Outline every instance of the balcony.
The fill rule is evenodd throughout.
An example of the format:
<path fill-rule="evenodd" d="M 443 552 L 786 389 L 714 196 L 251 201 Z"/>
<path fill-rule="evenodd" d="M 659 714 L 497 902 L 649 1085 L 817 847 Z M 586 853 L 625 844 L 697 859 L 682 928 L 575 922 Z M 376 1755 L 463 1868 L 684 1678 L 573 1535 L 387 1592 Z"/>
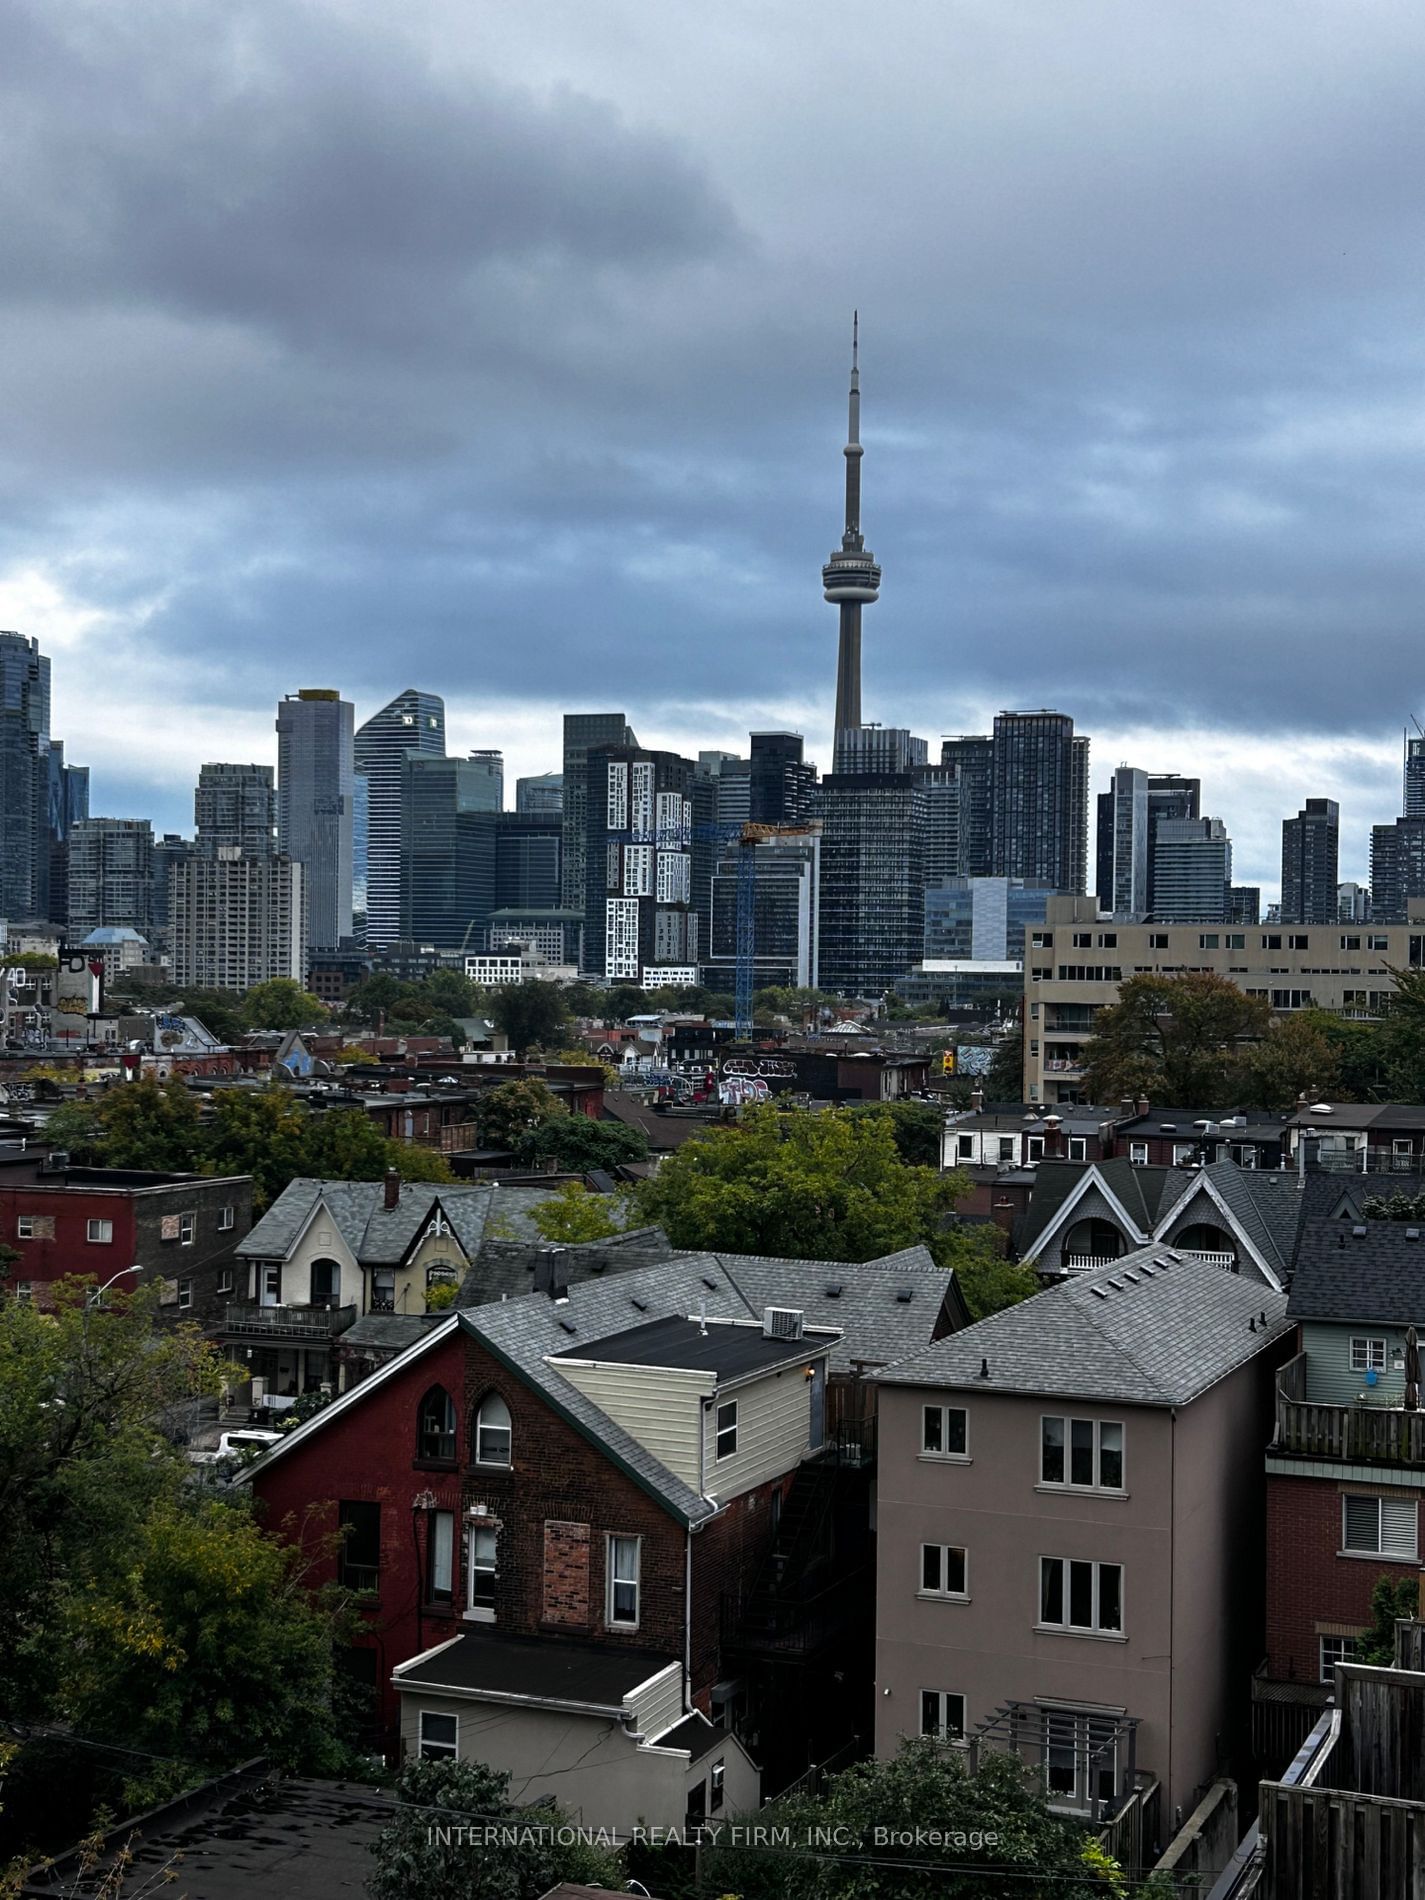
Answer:
<path fill-rule="evenodd" d="M 1425 1158 L 1411 1154 L 1386 1153 L 1382 1150 L 1339 1150 L 1322 1148 L 1311 1165 L 1320 1171 L 1334 1173 L 1411 1175 L 1421 1171 Z"/>
<path fill-rule="evenodd" d="M 1271 1449 L 1302 1456 L 1351 1462 L 1373 1462 L 1414 1466 L 1425 1465 L 1425 1412 L 1368 1404 L 1345 1405 L 1316 1403 L 1307 1399 L 1308 1354 L 1300 1353 L 1283 1367 L 1278 1377 L 1275 1438 Z"/>
<path fill-rule="evenodd" d="M 224 1338 L 259 1340 L 271 1343 L 285 1341 L 321 1343 L 349 1329 L 357 1317 L 356 1305 L 335 1307 L 282 1305 L 269 1306 L 244 1303 L 227 1305 L 223 1330 Z"/>

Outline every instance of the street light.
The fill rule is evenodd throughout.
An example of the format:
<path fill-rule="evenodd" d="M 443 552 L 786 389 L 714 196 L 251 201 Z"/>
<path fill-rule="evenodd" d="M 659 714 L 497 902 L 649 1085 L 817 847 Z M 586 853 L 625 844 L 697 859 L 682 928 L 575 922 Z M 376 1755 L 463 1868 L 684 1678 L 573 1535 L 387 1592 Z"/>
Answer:
<path fill-rule="evenodd" d="M 141 1267 L 136 1264 L 120 1270 L 101 1286 L 92 1290 L 86 1295 L 85 1306 L 86 1311 L 99 1307 L 103 1294 L 119 1280 L 127 1275 L 141 1272 Z"/>

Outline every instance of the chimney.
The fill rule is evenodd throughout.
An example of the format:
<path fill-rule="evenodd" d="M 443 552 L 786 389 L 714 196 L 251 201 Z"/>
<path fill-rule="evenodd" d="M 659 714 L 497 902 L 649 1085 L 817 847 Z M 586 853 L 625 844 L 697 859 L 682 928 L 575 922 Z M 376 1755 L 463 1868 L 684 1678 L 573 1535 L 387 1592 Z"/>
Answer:
<path fill-rule="evenodd" d="M 1151 1104 L 1147 1096 L 1140 1095 L 1135 1103 L 1136 1114 L 1140 1117 L 1146 1117 L 1150 1111 Z"/>
<path fill-rule="evenodd" d="M 545 1246 L 540 1249 L 534 1272 L 533 1291 L 546 1293 L 552 1301 L 559 1301 L 567 1298 L 569 1282 L 566 1249 L 561 1246 Z"/>
<path fill-rule="evenodd" d="M 970 1106 L 973 1112 L 978 1113 L 983 1111 L 985 1104 L 985 1097 L 983 1087 L 978 1085 L 971 1091 L 970 1100 Z"/>
<path fill-rule="evenodd" d="M 392 1211 L 398 1206 L 400 1197 L 401 1177 L 396 1169 L 388 1168 L 384 1176 L 383 1207 L 385 1211 Z"/>

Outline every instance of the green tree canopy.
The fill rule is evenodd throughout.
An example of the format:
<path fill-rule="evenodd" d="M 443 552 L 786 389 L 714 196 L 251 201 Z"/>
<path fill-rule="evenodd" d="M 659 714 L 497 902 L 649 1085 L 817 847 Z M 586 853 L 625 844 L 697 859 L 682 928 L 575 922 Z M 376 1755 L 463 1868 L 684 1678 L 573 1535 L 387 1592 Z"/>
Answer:
<path fill-rule="evenodd" d="M 1090 1101 L 1109 1102 L 1142 1095 L 1153 1101 L 1185 1108 L 1222 1107 L 1230 1098 L 1242 1044 L 1268 1033 L 1272 1015 L 1265 1000 L 1251 997 L 1227 979 L 1213 973 L 1191 972 L 1178 977 L 1146 973 L 1131 976 L 1120 985 L 1117 1001 L 1097 1012 L 1093 1037 L 1085 1047 L 1084 1091 Z"/>
<path fill-rule="evenodd" d="M 630 1016 L 649 1013 L 651 1006 L 650 998 L 644 990 L 629 984 L 617 984 L 601 994 L 602 1008 L 597 1012 L 602 1019 L 617 1024 L 625 1024 Z"/>
<path fill-rule="evenodd" d="M 201 1148 L 199 1107 L 184 1082 L 176 1078 L 162 1082 L 146 1077 L 132 1083 L 112 1085 L 103 1095 L 88 1101 L 65 1104 L 48 1119 L 47 1132 L 53 1141 L 79 1159 L 92 1160 L 108 1167 L 155 1171 L 191 1171 L 197 1167 Z"/>
<path fill-rule="evenodd" d="M 899 1156 L 907 1163 L 939 1170 L 942 1160 L 944 1125 L 944 1111 L 934 1104 L 914 1101 L 897 1101 L 853 1106 L 850 1112 L 857 1115 L 884 1115 L 890 1120 Z"/>
<path fill-rule="evenodd" d="M 475 1111 L 482 1142 L 487 1147 L 522 1154 L 526 1144 L 549 1121 L 568 1115 L 564 1105 L 548 1086 L 536 1078 L 520 1078 L 485 1090 L 476 1100 Z"/>
<path fill-rule="evenodd" d="M 1388 1010 L 1376 1030 L 1377 1055 L 1383 1072 L 1384 1100 L 1407 1103 L 1425 1102 L 1425 970 L 1390 968 L 1395 987 Z"/>
<path fill-rule="evenodd" d="M 242 1018 L 247 1028 L 253 1030 L 283 1031 L 324 1025 L 330 1014 L 322 1001 L 292 978 L 275 978 L 252 987 L 244 994 L 241 1006 Z"/>
<path fill-rule="evenodd" d="M 625 1230 L 626 1203 L 620 1198 L 591 1192 L 580 1182 L 569 1182 L 535 1208 L 531 1218 L 539 1234 L 548 1241 L 571 1245 L 607 1239 Z"/>
<path fill-rule="evenodd" d="M 1382 1571 L 1378 1576 L 1371 1595 L 1371 1623 L 1358 1642 L 1354 1660 L 1380 1666 L 1393 1666 L 1395 1661 L 1395 1625 L 1397 1620 L 1415 1620 L 1419 1615 L 1419 1584 L 1415 1576 L 1396 1577 Z"/>
<path fill-rule="evenodd" d="M 1243 1048 L 1228 1072 L 1232 1100 L 1245 1106 L 1274 1111 L 1290 1109 L 1304 1092 L 1309 1101 L 1343 1099 L 1341 1044 L 1324 1028 L 1319 1011 L 1275 1017 L 1260 1040 Z"/>
<path fill-rule="evenodd" d="M 568 1020 L 568 1012 L 562 992 L 556 984 L 537 979 L 498 986 L 491 994 L 491 1013 L 496 1026 L 520 1055 L 532 1048 L 549 1046 L 556 1041 Z"/>
<path fill-rule="evenodd" d="M 524 1161 L 554 1161 L 564 1171 L 584 1171 L 613 1168 L 621 1164 L 647 1159 L 648 1143 L 642 1132 L 615 1121 L 594 1120 L 582 1114 L 571 1113 L 551 1117 L 531 1129 L 516 1151 Z"/>

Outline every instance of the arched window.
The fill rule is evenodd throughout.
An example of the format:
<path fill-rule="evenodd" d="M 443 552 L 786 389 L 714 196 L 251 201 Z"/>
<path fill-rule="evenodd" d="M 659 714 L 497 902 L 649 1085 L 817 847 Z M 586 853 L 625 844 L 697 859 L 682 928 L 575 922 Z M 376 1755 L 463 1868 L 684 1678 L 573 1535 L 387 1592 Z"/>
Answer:
<path fill-rule="evenodd" d="M 456 1422 L 454 1405 L 447 1390 L 437 1385 L 429 1391 L 421 1402 L 418 1424 L 418 1457 L 428 1460 L 454 1462 L 456 1455 Z"/>
<path fill-rule="evenodd" d="M 484 1398 L 477 1412 L 475 1431 L 474 1457 L 477 1464 L 509 1467 L 512 1461 L 512 1423 L 510 1411 L 504 1400 L 497 1393 L 490 1393 Z"/>

